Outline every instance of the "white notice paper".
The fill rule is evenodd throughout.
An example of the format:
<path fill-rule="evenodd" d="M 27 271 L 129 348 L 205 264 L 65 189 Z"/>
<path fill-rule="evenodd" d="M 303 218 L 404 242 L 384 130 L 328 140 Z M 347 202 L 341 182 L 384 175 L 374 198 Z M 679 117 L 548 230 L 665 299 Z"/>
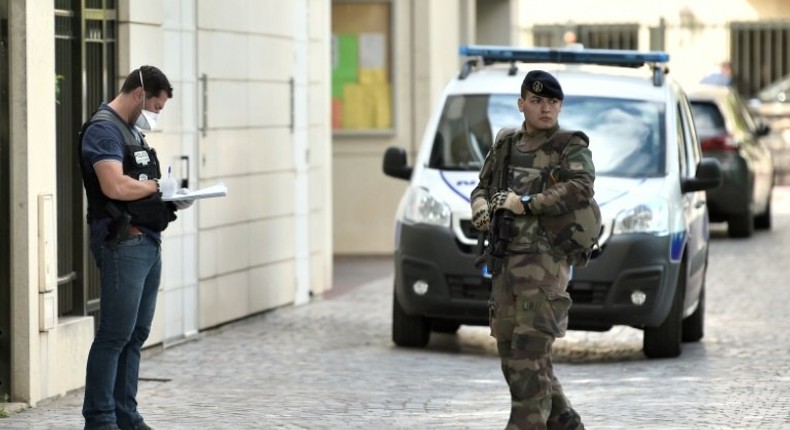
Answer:
<path fill-rule="evenodd" d="M 223 183 L 219 183 L 212 186 L 194 191 L 184 194 L 177 193 L 171 196 L 166 197 L 162 197 L 162 201 L 169 201 L 190 200 L 207 198 L 222 197 L 227 196 L 227 188 Z"/>
<path fill-rule="evenodd" d="M 385 53 L 386 43 L 385 35 L 382 33 L 360 33 L 359 40 L 359 64 L 360 68 L 384 69 L 386 61 Z"/>

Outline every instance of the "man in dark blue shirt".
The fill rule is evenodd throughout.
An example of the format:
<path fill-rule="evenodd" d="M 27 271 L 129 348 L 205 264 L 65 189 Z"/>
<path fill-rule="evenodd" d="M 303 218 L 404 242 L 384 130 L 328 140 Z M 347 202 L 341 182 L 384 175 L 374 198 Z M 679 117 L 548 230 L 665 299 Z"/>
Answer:
<path fill-rule="evenodd" d="M 173 89 L 165 75 L 155 66 L 143 66 L 128 75 L 119 94 L 110 103 L 104 103 L 83 127 L 80 141 L 81 167 L 88 203 L 88 221 L 91 233 L 91 249 L 100 270 L 101 282 L 100 317 L 98 329 L 88 357 L 83 415 L 86 429 L 150 429 L 138 412 L 136 399 L 141 348 L 150 333 L 161 275 L 161 233 L 175 217 L 176 210 L 188 207 L 193 201 L 164 202 L 161 193 L 166 190 L 171 193 L 176 187 L 174 178 L 161 179 L 161 171 L 155 150 L 148 146 L 140 130 L 153 130 L 160 111 L 173 94 Z"/>

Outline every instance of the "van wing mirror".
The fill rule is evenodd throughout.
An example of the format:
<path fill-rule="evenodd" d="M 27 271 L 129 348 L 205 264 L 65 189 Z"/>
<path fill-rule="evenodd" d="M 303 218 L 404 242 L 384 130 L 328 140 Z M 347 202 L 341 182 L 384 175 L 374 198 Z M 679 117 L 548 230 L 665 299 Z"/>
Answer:
<path fill-rule="evenodd" d="M 407 165 L 407 155 L 405 149 L 398 147 L 390 147 L 386 149 L 383 160 L 383 170 L 386 175 L 400 179 L 409 180 L 412 174 L 413 168 Z"/>
<path fill-rule="evenodd" d="M 722 182 L 721 166 L 718 160 L 714 158 L 703 158 L 697 166 L 695 177 L 683 179 L 681 183 L 681 189 L 683 193 L 713 189 L 719 187 Z"/>

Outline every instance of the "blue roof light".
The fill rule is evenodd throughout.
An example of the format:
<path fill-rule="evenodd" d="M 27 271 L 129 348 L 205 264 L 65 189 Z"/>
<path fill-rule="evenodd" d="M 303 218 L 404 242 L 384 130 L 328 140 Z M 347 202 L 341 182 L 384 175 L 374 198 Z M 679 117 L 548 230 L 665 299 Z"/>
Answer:
<path fill-rule="evenodd" d="M 458 49 L 461 56 L 481 57 L 486 64 L 497 62 L 522 62 L 533 63 L 538 62 L 609 65 L 628 67 L 640 67 L 647 63 L 667 63 L 669 59 L 669 54 L 665 52 L 644 52 L 632 50 L 592 49 L 582 49 L 520 48 L 507 46 L 463 45 Z"/>

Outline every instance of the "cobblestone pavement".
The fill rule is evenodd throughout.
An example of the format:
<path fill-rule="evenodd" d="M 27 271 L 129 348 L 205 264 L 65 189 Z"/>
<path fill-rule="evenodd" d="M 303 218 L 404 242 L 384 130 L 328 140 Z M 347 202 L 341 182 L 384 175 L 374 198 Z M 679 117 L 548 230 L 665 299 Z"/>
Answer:
<path fill-rule="evenodd" d="M 483 327 L 462 327 L 457 335 L 435 335 L 425 350 L 395 349 L 390 339 L 392 266 L 388 258 L 339 261 L 334 291 L 306 305 L 279 309 L 201 334 L 198 339 L 155 353 L 148 350 L 142 364 L 139 403 L 148 424 L 159 429 L 503 429 L 509 410 L 509 395 L 500 373 L 492 339 Z M 714 225 L 707 285 L 706 335 L 701 343 L 685 345 L 680 359 L 647 360 L 641 352 L 641 331 L 622 326 L 605 333 L 572 332 L 556 343 L 555 370 L 589 429 L 790 429 L 790 368 L 788 362 L 790 315 L 787 311 L 790 295 L 785 265 L 790 259 L 790 187 L 775 190 L 773 232 L 757 232 L 750 240 L 727 239 L 723 225 Z M 0 429 L 81 429 L 81 389 L 61 398 L 49 400 L 0 421 Z"/>

